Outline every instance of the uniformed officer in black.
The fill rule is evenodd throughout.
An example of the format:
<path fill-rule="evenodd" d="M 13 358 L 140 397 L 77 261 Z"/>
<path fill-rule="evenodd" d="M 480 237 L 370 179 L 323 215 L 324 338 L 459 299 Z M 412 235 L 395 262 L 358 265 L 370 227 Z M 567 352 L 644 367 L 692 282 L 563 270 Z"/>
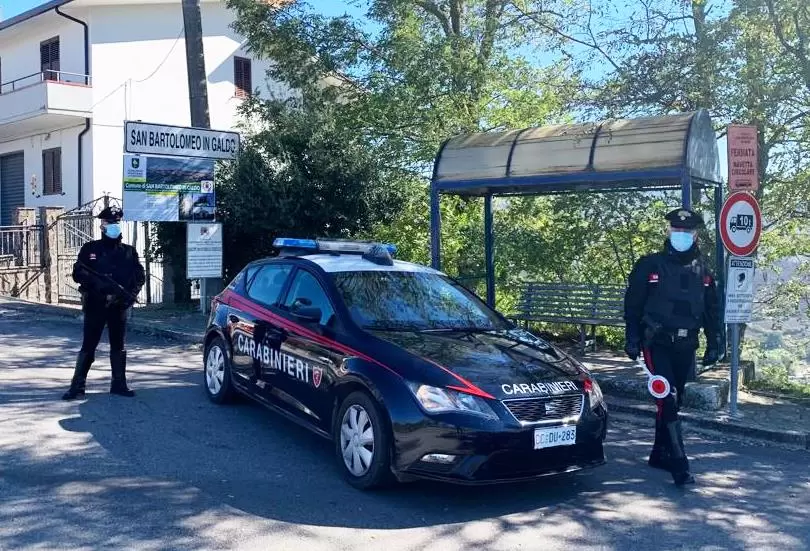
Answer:
<path fill-rule="evenodd" d="M 84 397 L 86 377 L 95 358 L 95 353 L 105 326 L 108 330 L 112 378 L 110 393 L 130 397 L 134 396 L 134 392 L 128 388 L 126 381 L 126 358 L 125 339 L 127 315 L 145 281 L 145 272 L 135 248 L 122 242 L 120 222 L 124 212 L 116 207 L 107 207 L 97 216 L 101 221 L 102 238 L 87 243 L 82 246 L 72 272 L 73 280 L 80 285 L 84 315 L 83 342 L 76 361 L 75 370 L 71 384 L 63 399 L 68 400 Z"/>
<path fill-rule="evenodd" d="M 697 230 L 704 225 L 701 216 L 689 209 L 676 209 L 665 215 L 670 226 L 663 250 L 640 258 L 633 267 L 625 297 L 626 353 L 634 361 L 642 354 L 650 373 L 664 376 L 669 382 L 672 390 L 669 396 L 657 401 L 657 414 L 655 440 L 648 462 L 650 466 L 670 471 L 677 486 L 694 482 L 683 444 L 682 431 L 678 415 L 689 371 L 695 360 L 695 354 L 699 344 L 699 332 L 702 327 L 708 341 L 703 359 L 704 365 L 716 363 L 719 355 L 719 310 L 714 277 L 706 266 L 698 246 Z"/>

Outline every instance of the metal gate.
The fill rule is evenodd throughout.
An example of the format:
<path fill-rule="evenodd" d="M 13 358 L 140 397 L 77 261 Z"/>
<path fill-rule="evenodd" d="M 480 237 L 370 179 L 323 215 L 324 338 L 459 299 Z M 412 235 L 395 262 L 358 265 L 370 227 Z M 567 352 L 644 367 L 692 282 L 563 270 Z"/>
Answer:
<path fill-rule="evenodd" d="M 100 238 L 100 227 L 96 216 L 107 206 L 121 206 L 119 199 L 105 196 L 61 214 L 56 220 L 58 289 L 58 302 L 80 304 L 81 296 L 78 290 L 78 284 L 73 281 L 72 276 L 73 266 L 77 259 L 81 247 L 87 242 Z"/>

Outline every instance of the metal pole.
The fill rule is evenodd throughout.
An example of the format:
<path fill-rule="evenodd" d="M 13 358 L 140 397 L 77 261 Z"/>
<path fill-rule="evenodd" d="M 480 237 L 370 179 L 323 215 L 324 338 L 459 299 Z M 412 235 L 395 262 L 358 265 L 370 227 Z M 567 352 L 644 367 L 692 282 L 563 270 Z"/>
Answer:
<path fill-rule="evenodd" d="M 441 259 L 440 255 L 441 243 L 441 227 L 440 198 L 439 191 L 433 186 L 431 186 L 431 204 L 430 208 L 431 240 L 431 265 L 433 269 L 441 270 Z"/>
<path fill-rule="evenodd" d="M 738 392 L 738 377 L 740 354 L 739 348 L 740 342 L 740 331 L 739 324 L 735 323 L 730 326 L 731 332 L 732 347 L 731 354 L 730 398 L 729 405 L 729 412 L 731 416 L 738 416 L 737 408 Z"/>
<path fill-rule="evenodd" d="M 726 265 L 726 258 L 725 249 L 722 242 L 720 223 L 720 215 L 722 210 L 723 200 L 723 190 L 722 185 L 718 185 L 715 189 L 714 195 L 716 263 L 716 274 L 718 301 L 721 321 L 725 318 L 725 291 L 726 279 L 725 275 Z M 720 323 L 719 329 L 720 337 L 720 356 L 719 360 L 725 360 L 728 342 L 725 323 Z"/>
<path fill-rule="evenodd" d="M 145 284 L 146 298 L 145 302 L 147 305 L 151 304 L 151 273 L 150 250 L 151 246 L 150 233 L 150 226 L 148 221 L 144 221 L 145 244 L 144 253 L 145 273 Z"/>
<path fill-rule="evenodd" d="M 486 295 L 488 307 L 494 308 L 495 301 L 494 278 L 493 216 L 492 211 L 492 195 L 488 193 L 485 197 L 484 208 L 485 244 L 486 283 Z"/>

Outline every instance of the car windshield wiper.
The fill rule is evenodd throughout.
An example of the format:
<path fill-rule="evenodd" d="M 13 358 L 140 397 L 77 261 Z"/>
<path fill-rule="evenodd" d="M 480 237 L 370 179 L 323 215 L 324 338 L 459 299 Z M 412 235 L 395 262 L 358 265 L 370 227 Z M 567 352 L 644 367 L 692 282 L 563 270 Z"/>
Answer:
<path fill-rule="evenodd" d="M 431 328 L 421 329 L 416 332 L 454 332 L 475 333 L 479 333 L 492 332 L 497 330 L 494 328 L 470 327 L 440 327 L 436 328 Z"/>

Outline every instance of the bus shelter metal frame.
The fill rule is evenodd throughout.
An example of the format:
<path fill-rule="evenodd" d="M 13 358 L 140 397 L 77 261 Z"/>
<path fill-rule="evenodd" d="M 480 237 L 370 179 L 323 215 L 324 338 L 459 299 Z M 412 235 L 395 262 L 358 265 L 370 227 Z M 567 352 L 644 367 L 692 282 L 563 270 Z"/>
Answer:
<path fill-rule="evenodd" d="M 718 298 L 723 315 L 725 253 L 718 223 L 724 197 L 715 132 L 708 111 L 701 109 L 694 112 L 640 119 L 614 120 L 588 124 L 523 129 L 499 134 L 489 133 L 456 136 L 445 141 L 441 146 L 434 162 L 431 186 L 431 266 L 441 271 L 441 224 L 440 199 L 442 194 L 484 198 L 484 226 L 486 277 L 486 302 L 491 308 L 495 305 L 494 251 L 492 197 L 497 196 L 545 195 L 680 190 L 682 208 L 691 208 L 693 193 L 708 189 L 714 189 L 715 240 L 717 264 Z M 579 169 L 554 171 L 549 168 L 556 159 L 542 160 L 544 144 L 555 140 L 558 145 L 568 138 L 578 149 L 589 148 L 587 164 Z M 657 144 L 668 149 L 681 148 L 674 155 L 658 160 L 653 151 Z M 493 164 L 486 148 L 509 152 Z M 647 147 L 646 159 L 636 162 L 632 151 Z M 543 136 L 530 142 L 530 133 L 550 128 Z M 522 147 L 521 158 L 524 165 L 516 172 L 517 149 Z M 529 159 L 532 155 L 532 144 L 537 155 L 532 162 L 537 169 L 532 173 Z M 611 161 L 600 163 L 610 167 L 601 170 L 597 157 Z M 725 343 L 725 331 L 721 329 L 722 339 Z"/>

